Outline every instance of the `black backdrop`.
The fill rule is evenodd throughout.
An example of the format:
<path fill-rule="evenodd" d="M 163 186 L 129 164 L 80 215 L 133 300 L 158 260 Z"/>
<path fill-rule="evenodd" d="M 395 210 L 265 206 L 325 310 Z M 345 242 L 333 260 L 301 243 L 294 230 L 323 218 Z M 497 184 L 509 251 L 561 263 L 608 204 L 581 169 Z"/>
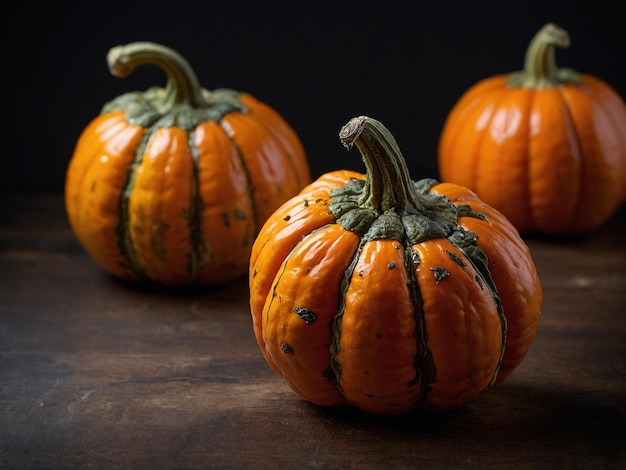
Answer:
<path fill-rule="evenodd" d="M 2 15 L 3 55 L 4 135 L 0 189 L 23 191 L 62 191 L 66 169 L 78 135 L 106 102 L 122 93 L 165 84 L 165 75 L 155 67 L 143 66 L 124 80 L 109 75 L 105 59 L 107 51 L 115 45 L 141 40 L 155 41 L 173 48 L 188 60 L 207 89 L 226 87 L 248 92 L 275 108 L 296 129 L 307 151 L 314 177 L 337 168 L 364 169 L 357 150 L 347 152 L 339 142 L 338 131 L 352 117 L 365 114 L 384 122 L 397 139 L 415 179 L 436 174 L 436 146 L 446 115 L 464 91 L 482 78 L 521 69 L 528 41 L 543 24 L 553 21 L 571 33 L 571 48 L 557 51 L 557 64 L 601 77 L 626 98 L 626 24 L 616 2 L 525 1 L 475 2 L 414 1 L 410 2 L 258 2 L 169 0 L 163 1 L 52 2 L 36 6 L 29 2 L 7 4 Z"/>

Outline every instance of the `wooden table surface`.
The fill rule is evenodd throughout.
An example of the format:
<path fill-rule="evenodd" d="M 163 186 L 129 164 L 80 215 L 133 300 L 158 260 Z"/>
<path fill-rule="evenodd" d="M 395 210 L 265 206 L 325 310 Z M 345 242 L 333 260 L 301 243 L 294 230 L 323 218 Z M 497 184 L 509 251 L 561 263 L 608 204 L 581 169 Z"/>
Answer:
<path fill-rule="evenodd" d="M 0 207 L 0 468 L 216 468 L 220 469 L 259 468 L 294 469 L 427 468 L 626 468 L 626 208 L 622 208 L 609 224 L 591 235 L 566 239 L 527 238 L 543 284 L 545 300 L 538 334 L 529 355 L 509 378 L 476 401 L 454 412 L 438 415 L 411 414 L 380 419 L 351 409 L 320 409 L 301 400 L 265 364 L 252 333 L 246 278 L 220 289 L 171 290 L 129 286 L 112 279 L 91 261 L 74 239 L 68 227 L 60 195 L 4 195 Z"/>

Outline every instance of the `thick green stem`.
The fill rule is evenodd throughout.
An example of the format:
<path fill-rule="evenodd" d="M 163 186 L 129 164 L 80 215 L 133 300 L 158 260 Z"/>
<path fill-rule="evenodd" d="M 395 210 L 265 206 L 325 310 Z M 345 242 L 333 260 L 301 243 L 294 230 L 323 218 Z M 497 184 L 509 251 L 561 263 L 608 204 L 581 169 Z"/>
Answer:
<path fill-rule="evenodd" d="M 393 208 L 399 213 L 414 213 L 423 207 L 420 196 L 416 191 L 404 158 L 393 136 L 385 126 L 377 120 L 364 116 L 352 118 L 341 130 L 339 136 L 344 146 L 349 149 L 354 145 L 359 149 L 366 167 L 366 181 L 359 204 L 379 213 L 383 213 Z"/>
<path fill-rule="evenodd" d="M 508 81 L 508 86 L 512 87 L 535 88 L 540 89 L 561 86 L 578 81 L 578 74 L 570 69 L 559 69 L 556 64 L 555 55 L 556 48 L 568 48 L 570 44 L 569 34 L 561 28 L 551 23 L 547 24 L 539 30 L 532 39 L 526 52 L 524 67 L 522 71 L 511 74 Z"/>
<path fill-rule="evenodd" d="M 161 45 L 149 42 L 136 42 L 111 48 L 107 56 L 107 61 L 110 72 L 115 76 L 123 78 L 131 74 L 137 66 L 144 64 L 156 65 L 166 73 L 168 80 L 162 100 L 158 103 L 159 111 L 165 114 L 176 106 L 187 105 L 196 108 L 206 106 L 207 103 L 195 73 L 186 60 L 174 50 Z"/>

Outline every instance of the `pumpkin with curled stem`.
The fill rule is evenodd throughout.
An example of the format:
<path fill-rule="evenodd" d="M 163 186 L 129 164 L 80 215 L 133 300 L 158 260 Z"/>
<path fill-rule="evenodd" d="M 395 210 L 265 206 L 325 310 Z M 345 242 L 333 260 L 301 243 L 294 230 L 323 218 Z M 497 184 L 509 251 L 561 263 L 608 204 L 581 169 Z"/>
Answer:
<path fill-rule="evenodd" d="M 280 205 L 300 191 L 311 179 L 304 150 L 296 133 L 274 109 L 248 94 L 226 89 L 209 91 L 201 87 L 194 72 L 184 58 L 170 48 L 150 42 L 136 42 L 110 49 L 107 59 L 111 73 L 124 78 L 141 64 L 151 64 L 160 67 L 168 77 L 167 86 L 123 94 L 105 105 L 100 115 L 89 124 L 79 138 L 66 174 L 65 203 L 70 225 L 78 240 L 95 261 L 116 277 L 128 280 L 145 280 L 164 285 L 207 284 L 224 284 L 247 273 L 252 243 L 262 224 Z"/>
<path fill-rule="evenodd" d="M 465 92 L 451 110 L 444 124 L 439 142 L 438 155 L 439 175 L 442 181 L 460 184 L 474 190 L 481 199 L 501 211 L 523 233 L 568 234 L 589 232 L 598 228 L 611 217 L 626 198 L 626 106 L 620 95 L 607 83 L 596 77 L 556 66 L 554 49 L 568 47 L 570 43 L 569 33 L 549 22 L 533 38 L 526 53 L 524 69 L 516 73 L 495 75 L 479 82 Z"/>
<path fill-rule="evenodd" d="M 357 145 L 364 159 L 367 174 L 344 170 L 324 174 L 279 208 L 266 222 L 253 245 L 249 278 L 251 315 L 257 341 L 268 364 L 301 397 L 320 406 L 352 405 L 366 412 L 379 415 L 401 414 L 412 410 L 451 410 L 475 399 L 511 373 L 527 354 L 536 334 L 542 301 L 542 290 L 530 251 L 508 220 L 466 188 L 429 179 L 413 182 L 394 138 L 380 121 L 363 116 L 352 119 L 339 134 L 345 146 Z"/>

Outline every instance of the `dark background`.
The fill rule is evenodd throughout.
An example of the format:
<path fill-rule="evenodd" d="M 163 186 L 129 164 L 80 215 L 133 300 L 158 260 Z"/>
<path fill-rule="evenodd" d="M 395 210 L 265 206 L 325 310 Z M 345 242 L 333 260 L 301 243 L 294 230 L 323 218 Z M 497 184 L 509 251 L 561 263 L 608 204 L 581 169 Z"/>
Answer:
<path fill-rule="evenodd" d="M 364 170 L 356 149 L 349 153 L 339 144 L 338 131 L 350 118 L 364 113 L 385 123 L 397 139 L 415 179 L 436 174 L 436 146 L 447 114 L 466 88 L 493 74 L 511 72 L 522 68 L 525 51 L 533 35 L 547 22 L 554 22 L 571 33 L 571 48 L 557 51 L 557 64 L 601 77 L 626 97 L 625 53 L 626 27 L 617 2 L 524 2 L 282 2 L 188 1 L 101 2 L 7 3 L 2 14 L 4 114 L 4 134 L 0 188 L 4 191 L 63 191 L 65 172 L 75 143 L 82 130 L 106 102 L 123 93 L 165 84 L 165 75 L 155 67 L 143 66 L 126 79 L 115 78 L 108 72 L 105 56 L 114 45 L 143 40 L 158 42 L 176 50 L 188 60 L 206 89 L 229 87 L 248 92 L 276 109 L 297 131 L 306 149 L 314 178 L 334 168 Z"/>

